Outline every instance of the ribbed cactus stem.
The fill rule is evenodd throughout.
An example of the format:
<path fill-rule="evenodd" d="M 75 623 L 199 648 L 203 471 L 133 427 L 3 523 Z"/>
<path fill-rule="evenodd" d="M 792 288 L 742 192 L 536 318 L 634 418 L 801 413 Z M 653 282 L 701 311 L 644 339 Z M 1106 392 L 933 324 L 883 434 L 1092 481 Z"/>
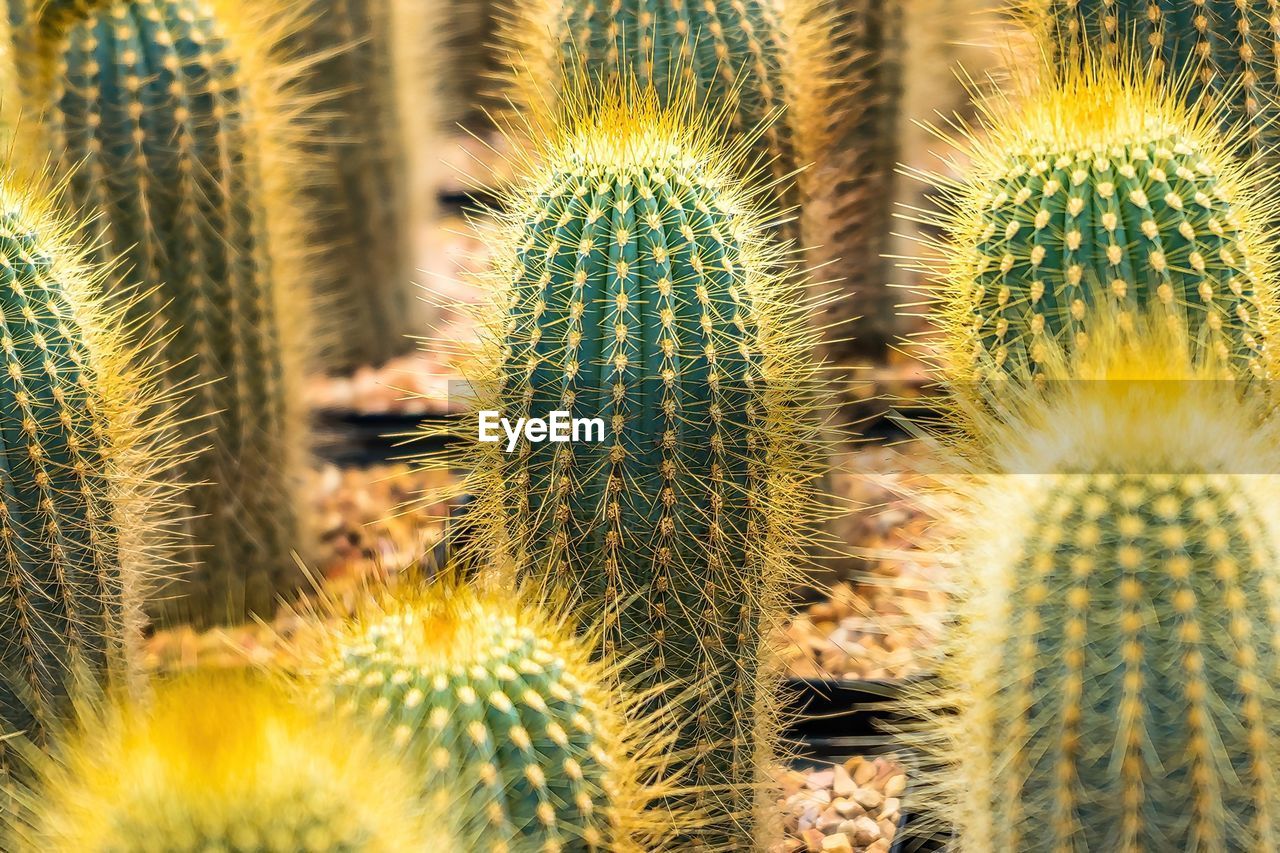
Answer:
<path fill-rule="evenodd" d="M 402 593 L 333 631 L 326 631 L 321 656 L 314 662 L 312 676 L 324 705 L 334 704 L 372 727 L 412 759 L 427 790 L 443 784 L 459 792 L 458 810 L 465 849 L 595 851 L 649 849 L 637 823 L 640 786 L 635 758 L 648 744 L 630 742 L 629 701 L 612 683 L 609 668 L 592 660 L 592 647 L 530 598 L 442 581 L 420 592 Z"/>
<path fill-rule="evenodd" d="M 296 253 L 286 242 L 299 232 L 297 200 L 289 195 L 300 179 L 286 151 L 288 111 L 279 94 L 281 68 L 272 64 L 269 48 L 282 26 L 265 7 L 228 0 L 100 0 L 84 3 L 51 3 L 44 11 L 41 56 L 27 57 L 46 82 L 36 100 L 46 116 L 50 139 L 70 176 L 69 201 L 99 215 L 87 231 L 104 259 L 122 254 L 121 280 L 140 280 L 150 288 L 133 315 L 163 336 L 163 357 L 197 385 L 183 411 L 193 446 L 212 445 L 177 472 L 184 482 L 206 484 L 190 490 L 193 573 L 166 591 L 165 612 L 205 623 L 272 611 L 276 596 L 292 591 L 299 575 L 290 552 L 308 547 L 299 503 L 294 497 L 306 442 L 299 406 L 299 333 L 307 302 L 297 287 Z"/>
<path fill-rule="evenodd" d="M 1238 401 L 1235 387 L 1187 366 L 1185 340 L 1153 361 L 1137 344 L 1111 350 L 1114 370 L 1069 373 L 1095 382 L 1056 382 L 1007 424 L 988 424 L 978 475 L 965 474 L 954 503 L 958 602 L 954 627 L 937 656 L 944 694 L 925 705 L 950 710 L 932 717 L 926 739 L 945 769 L 936 788 L 945 819 L 956 821 L 958 850 L 1275 850 L 1280 779 L 1275 745 L 1280 734 L 1280 697 L 1275 676 L 1280 659 L 1280 457 L 1274 427 L 1258 428 L 1258 411 Z M 1158 315 L 1137 339 L 1142 346 L 1164 322 Z"/>
<path fill-rule="evenodd" d="M 1183 82 L 1188 102 L 1200 101 L 1214 106 L 1240 153 L 1273 159 L 1277 135 L 1271 103 L 1280 91 L 1274 66 L 1280 53 L 1274 7 L 1258 0 L 1051 0 L 1046 9 L 1047 36 L 1063 53 L 1087 52 L 1108 57 L 1135 55 L 1147 62 L 1152 71 Z"/>
<path fill-rule="evenodd" d="M 565 123 L 510 192 L 510 215 L 497 235 L 492 310 L 484 319 L 494 344 L 474 381 L 479 410 L 499 410 L 506 418 L 547 417 L 555 410 L 602 421 L 605 435 L 564 443 L 520 442 L 511 454 L 492 444 L 477 444 L 469 490 L 477 497 L 471 512 L 528 559 L 526 574 L 579 598 L 588 611 L 603 615 L 603 651 L 632 661 L 628 675 L 644 687 L 667 685 L 678 699 L 678 755 L 687 756 L 687 783 L 702 787 L 694 807 L 712 815 L 709 845 L 747 846 L 753 793 L 775 738 L 776 691 L 763 649 L 813 506 L 807 501 L 815 431 L 820 425 L 811 354 L 799 285 L 780 273 L 780 259 L 733 174 L 737 164 L 676 110 L 662 111 L 653 96 L 610 93 L 565 112 Z"/>
<path fill-rule="evenodd" d="M 11 170 L 0 177 L 0 358 L 3 362 L 0 401 L 0 581 L 0 727 L 41 744 L 68 711 L 76 687 L 120 681 L 127 673 L 126 651 L 137 642 L 144 582 L 149 572 L 167 559 L 162 527 L 167 492 L 152 479 L 168 456 L 161 419 L 167 403 L 155 394 L 147 370 L 125 338 L 121 304 L 106 304 L 99 293 L 103 273 L 87 263 L 73 241 L 75 226 L 51 212 L 42 181 L 31 181 Z"/>
<path fill-rule="evenodd" d="M 336 280 L 326 308 L 343 316 L 343 332 L 326 345 L 328 366 L 348 368 L 363 364 L 379 364 L 412 348 L 409 338 L 414 300 L 407 228 L 406 155 L 396 87 L 425 82 L 397 78 L 407 70 L 399 65 L 394 31 L 397 0 L 337 0 L 298 33 L 302 55 L 324 57 L 307 69 L 307 85 L 314 95 L 323 99 L 328 125 L 315 133 L 316 154 L 334 173 L 317 192 L 316 205 L 325 227 L 316 239 L 331 252 L 329 270 Z M 432 107 L 432 91 L 424 85 L 417 89 L 419 110 Z M 408 14 L 419 16 L 427 13 L 414 4 Z"/>
<path fill-rule="evenodd" d="M 1275 282 L 1256 209 L 1258 178 L 1234 161 L 1208 115 L 1180 105 L 1175 97 L 1127 67 L 1100 63 L 1047 74 L 1040 89 L 1025 99 L 998 100 L 985 111 L 982 136 L 973 136 L 966 153 L 972 163 L 958 180 L 941 179 L 942 273 L 932 294 L 943 337 L 943 372 L 961 385 L 999 376 L 1025 381 L 1039 373 L 1048 346 L 1087 347 L 1091 327 L 1111 312 L 1133 317 L 1151 307 L 1163 311 L 1169 321 L 1184 327 L 1194 358 L 1212 363 L 1219 375 L 1262 381 L 1270 375 L 1268 342 L 1275 312 Z"/>
<path fill-rule="evenodd" d="M 10 821 L 5 849 L 18 851 L 69 850 L 137 852 L 155 850 L 223 850 L 232 853 L 309 850 L 391 853 L 402 850 L 460 850 L 450 833 L 448 815 L 421 801 L 410 773 L 368 737 L 341 722 L 305 712 L 291 702 L 289 691 L 239 675 L 204 673 L 159 685 L 149 703 L 117 703 L 89 710 L 83 722 L 50 757 L 41 761 L 38 784 L 25 793 L 22 821 Z M 450 801 L 445 791 L 436 804 Z"/>

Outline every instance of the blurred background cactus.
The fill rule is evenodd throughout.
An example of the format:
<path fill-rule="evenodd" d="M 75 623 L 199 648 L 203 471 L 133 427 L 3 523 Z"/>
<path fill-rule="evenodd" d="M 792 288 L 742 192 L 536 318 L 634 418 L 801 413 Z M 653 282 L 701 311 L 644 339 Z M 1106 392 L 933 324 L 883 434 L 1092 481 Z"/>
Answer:
<path fill-rule="evenodd" d="M 125 299 L 105 301 L 99 293 L 104 271 L 87 263 L 75 241 L 77 226 L 52 209 L 43 176 L 23 175 L 12 161 L 0 180 L 0 308 L 5 381 L 0 390 L 0 549 L 5 592 L 0 602 L 0 721 L 5 736 L 20 733 L 40 745 L 70 710 L 69 701 L 82 680 L 102 688 L 110 680 L 123 689 L 128 678 L 128 655 L 141 640 L 143 595 L 151 573 L 172 566 L 171 494 L 156 478 L 173 457 L 164 416 L 173 402 L 159 393 L 146 355 L 126 338 Z"/>
<path fill-rule="evenodd" d="M 629 720 L 631 700 L 615 683 L 611 666 L 593 661 L 590 643 L 575 636 L 573 627 L 529 597 L 476 589 L 444 579 L 421 591 L 404 591 L 324 634 L 310 677 L 323 699 L 369 724 L 412 758 L 425 788 L 446 784 L 456 790 L 464 850 L 657 850 L 656 840 L 645 838 L 641 811 L 643 791 L 638 755 L 657 746 L 655 735 Z M 678 824 L 679 815 L 665 815 L 664 820 Z"/>
<path fill-rule="evenodd" d="M 1265 233 L 1255 209 L 1262 182 L 1257 174 L 1234 161 L 1210 114 L 1182 106 L 1177 97 L 1130 66 L 1104 62 L 1043 73 L 1038 91 L 1021 98 L 1010 92 L 985 103 L 980 129 L 971 133 L 959 179 L 939 177 L 941 239 L 937 244 L 938 276 L 929 295 L 940 337 L 942 371 L 965 394 L 994 374 L 1023 381 L 1036 376 L 1048 345 L 1083 348 L 1099 315 L 1115 310 L 1130 315 L 1157 305 L 1171 321 L 1187 325 L 1187 340 L 1197 359 L 1211 362 L 1220 375 L 1262 380 L 1270 376 L 1267 342 L 1275 321 L 1275 285 Z"/>
<path fill-rule="evenodd" d="M 409 773 L 367 737 L 342 724 L 291 706 L 288 692 L 240 674 L 192 674 L 158 686 L 148 703 L 120 702 L 86 710 L 81 728 L 45 762 L 36 785 L 24 795 L 25 818 L 11 827 L 5 849 L 17 851 L 73 851 L 223 850 L 238 853 L 305 850 L 392 853 L 399 850 L 461 850 L 450 835 L 447 812 L 429 810 Z"/>
<path fill-rule="evenodd" d="M 476 411 L 495 409 L 511 420 L 563 411 L 575 418 L 600 418 L 603 436 L 566 443 L 521 443 L 509 454 L 496 444 L 475 443 L 465 488 L 477 498 L 469 511 L 480 548 L 512 548 L 529 578 L 574 597 L 589 613 L 601 615 L 603 653 L 627 660 L 627 678 L 644 690 L 671 686 L 672 719 L 681 729 L 673 754 L 682 758 L 693 811 L 708 816 L 708 847 L 750 848 L 753 800 L 778 734 L 776 680 L 765 660 L 766 635 L 781 614 L 781 599 L 804 551 L 808 523 L 820 510 L 810 493 L 824 413 L 801 283 L 787 276 L 785 260 L 735 173 L 741 153 L 719 148 L 715 137 L 691 122 L 691 107 L 660 107 L 656 94 L 618 86 L 564 100 L 558 130 L 548 130 L 505 201 L 508 213 L 486 240 L 496 248 L 481 339 L 490 345 L 471 376 Z"/>
<path fill-rule="evenodd" d="M 1068 54 L 1088 53 L 1109 58 L 1137 55 L 1156 73 L 1182 82 L 1188 102 L 1197 102 L 1216 111 L 1230 132 L 1230 143 L 1236 152 L 1273 161 L 1277 139 L 1273 103 L 1279 93 L 1274 67 L 1279 46 L 1273 8 L 1268 3 L 1249 0 L 1052 0 L 1043 6 L 1032 6 L 1031 19 L 1047 28 L 1046 39 L 1051 48 Z"/>
<path fill-rule="evenodd" d="M 159 591 L 155 606 L 166 616 L 204 624 L 272 612 L 278 595 L 290 595 L 300 578 L 292 553 L 309 551 L 305 504 L 297 499 L 308 443 L 299 394 L 308 309 L 303 247 L 307 216 L 296 191 L 309 177 L 291 142 L 307 128 L 287 94 L 287 81 L 298 71 L 272 53 L 293 22 L 270 5 L 227 0 L 56 0 L 43 6 L 39 46 L 23 60 L 28 75 L 40 81 L 33 114 L 44 115 L 50 143 L 67 176 L 68 202 L 95 215 L 85 232 L 101 259 L 123 258 L 116 278 L 148 286 L 132 317 L 163 339 L 162 352 L 175 377 L 192 377 L 197 385 L 181 413 L 192 447 L 212 444 L 176 473 L 190 488 L 190 573 Z"/>
<path fill-rule="evenodd" d="M 326 270 L 333 283 L 331 292 L 322 294 L 325 309 L 343 316 L 342 331 L 325 342 L 324 360 L 327 367 L 348 370 L 363 364 L 378 365 L 413 348 L 409 334 L 420 334 L 414 297 L 411 224 L 413 207 L 432 203 L 431 187 L 421 187 L 406 176 L 411 164 L 410 145 L 430 145 L 432 136 L 409 137 L 409 126 L 434 130 L 434 77 L 420 71 L 423 56 L 430 53 L 432 45 L 417 43 L 407 47 L 397 31 L 408 27 L 416 36 L 430 36 L 442 25 L 416 3 L 406 11 L 407 0 L 339 0 L 328 5 L 296 32 L 299 55 L 319 59 L 307 68 L 306 83 L 327 121 L 312 137 L 312 153 L 334 172 L 316 190 L 315 210 L 324 226 L 315 238 L 328 251 Z M 401 93 L 407 89 L 417 94 L 409 106 L 416 118 L 402 116 Z"/>
<path fill-rule="evenodd" d="M 934 791 L 944 819 L 956 824 L 958 850 L 1166 849 L 1259 850 L 1272 846 L 1278 807 L 1275 754 L 1280 696 L 1275 683 L 1280 605 L 1279 443 L 1273 427 L 1258 428 L 1258 411 L 1237 399 L 1235 386 L 1189 366 L 1186 341 L 1171 333 L 1158 310 L 1128 338 L 1114 330 L 1095 339 L 1095 353 L 1069 371 L 1055 371 L 1050 379 L 1077 377 L 1097 381 L 1052 383 L 1045 399 L 1030 398 L 1010 423 L 987 422 L 986 445 L 953 484 L 957 621 L 937 655 L 944 692 L 924 699 L 930 727 L 919 735 L 945 769 Z"/>

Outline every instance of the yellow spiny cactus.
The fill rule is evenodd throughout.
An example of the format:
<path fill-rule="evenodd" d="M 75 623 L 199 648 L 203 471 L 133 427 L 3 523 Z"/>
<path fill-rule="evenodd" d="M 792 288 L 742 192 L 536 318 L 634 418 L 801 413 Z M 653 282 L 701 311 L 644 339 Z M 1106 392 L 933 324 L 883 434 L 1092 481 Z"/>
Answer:
<path fill-rule="evenodd" d="M 616 684 L 616 668 L 593 659 L 591 640 L 576 636 L 572 625 L 526 594 L 482 590 L 443 578 L 425 588 L 379 596 L 359 615 L 332 628 L 322 628 L 302 668 L 324 705 L 334 705 L 363 721 L 412 758 L 426 790 L 444 783 L 459 792 L 460 833 L 469 849 L 525 851 L 636 851 L 661 849 L 663 836 L 682 824 L 679 813 L 645 814 L 644 807 L 659 789 L 654 761 L 664 742 L 659 733 L 640 720 L 635 700 Z"/>
<path fill-rule="evenodd" d="M 1112 312 L 1133 317 L 1151 307 L 1182 327 L 1194 360 L 1212 365 L 1219 375 L 1267 381 L 1276 319 L 1276 288 L 1268 230 L 1258 209 L 1266 203 L 1270 183 L 1264 173 L 1233 157 L 1212 113 L 1184 105 L 1177 93 L 1143 75 L 1140 64 L 1098 61 L 1045 71 L 1026 92 L 1005 92 L 984 103 L 977 131 L 960 130 L 958 178 L 931 176 L 940 191 L 940 208 L 932 218 L 943 234 L 930 248 L 932 316 L 941 336 L 934 358 L 941 374 L 961 393 L 975 393 L 991 379 L 1031 380 L 1040 370 L 1045 353 L 1052 347 L 1087 348 L 1093 325 Z"/>
<path fill-rule="evenodd" d="M 1158 306 L 1129 325 L 1095 323 L 1089 355 L 1052 353 L 1045 363 L 1047 383 L 1040 393 L 1020 392 L 1009 411 L 985 414 L 977 441 L 963 441 L 958 475 L 942 481 L 956 602 L 953 624 L 935 658 L 942 690 L 914 695 L 906 704 L 927 721 L 913 737 L 943 770 L 919 790 L 955 828 L 958 851 L 1167 850 L 1275 850 L 1280 812 L 1280 678 L 1280 425 L 1260 422 L 1257 405 L 1238 396 L 1236 385 L 1191 364 L 1184 330 L 1170 328 Z"/>
<path fill-rule="evenodd" d="M 450 836 L 447 813 L 428 811 L 409 772 L 365 735 L 337 721 L 312 714 L 291 703 L 291 692 L 241 673 L 198 673 L 159 685 L 148 703 L 116 703 L 87 713 L 83 727 L 42 763 L 38 782 L 23 795 L 24 819 L 13 828 L 4 849 L 30 853 L 144 853 L 148 851 L 226 851 L 230 853 L 291 853 L 302 850 L 371 853 L 462 850 Z"/>

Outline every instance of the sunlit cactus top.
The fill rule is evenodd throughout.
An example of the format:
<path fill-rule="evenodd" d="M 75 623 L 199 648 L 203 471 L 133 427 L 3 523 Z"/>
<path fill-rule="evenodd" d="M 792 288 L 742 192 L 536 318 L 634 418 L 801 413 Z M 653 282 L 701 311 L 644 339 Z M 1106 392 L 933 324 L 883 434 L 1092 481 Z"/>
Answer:
<path fill-rule="evenodd" d="M 1276 291 L 1266 234 L 1256 209 L 1264 200 L 1263 177 L 1232 159 L 1211 115 L 1183 106 L 1176 96 L 1123 65 L 1093 64 L 1044 73 L 1035 91 L 997 97 L 984 106 L 979 130 L 965 133 L 960 178 L 936 177 L 942 199 L 936 221 L 942 228 L 931 315 L 942 332 L 941 368 L 946 377 L 964 384 L 994 375 L 1023 380 L 1038 373 L 1048 341 L 1071 349 L 1087 346 L 1091 327 L 1104 312 L 1129 314 L 1153 305 L 1185 330 L 1195 359 L 1211 362 L 1221 376 L 1267 378 Z"/>
<path fill-rule="evenodd" d="M 17 828 L 6 849 L 142 853 L 153 850 L 258 853 L 306 850 L 363 853 L 460 849 L 450 837 L 446 817 L 426 814 L 414 780 L 394 759 L 349 727 L 300 710 L 289 692 L 235 673 L 189 675 L 159 687 L 148 703 L 115 705 L 86 713 L 85 726 L 43 765 L 38 785 L 30 792 L 29 819 Z"/>

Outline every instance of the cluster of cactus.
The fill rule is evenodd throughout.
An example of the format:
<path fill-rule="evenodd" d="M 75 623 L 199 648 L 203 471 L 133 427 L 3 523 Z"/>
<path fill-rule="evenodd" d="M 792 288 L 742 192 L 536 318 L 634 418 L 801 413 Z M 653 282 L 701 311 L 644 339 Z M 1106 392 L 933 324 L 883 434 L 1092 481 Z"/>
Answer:
<path fill-rule="evenodd" d="M 1254 212 L 1261 180 L 1230 157 L 1208 115 L 1179 100 L 1123 63 L 1094 63 L 1047 73 L 1038 90 L 1023 99 L 996 99 L 986 109 L 981 134 L 974 134 L 965 153 L 972 163 L 959 179 L 940 181 L 943 273 L 931 294 L 935 321 L 943 333 L 942 371 L 961 389 L 997 376 L 1023 381 L 1036 377 L 1048 346 L 1085 347 L 1092 327 L 1104 313 L 1134 314 L 1154 305 L 1187 329 L 1187 340 L 1197 360 L 1213 364 L 1221 374 L 1248 380 L 1269 378 L 1268 342 L 1275 319 L 1265 233 Z"/>
<path fill-rule="evenodd" d="M 408 161 L 399 114 L 397 88 L 406 69 L 398 67 L 395 34 L 397 0 L 340 0 L 326 6 L 324 13 L 297 33 L 300 55 L 320 58 L 308 68 L 307 83 L 316 97 L 322 98 L 328 122 L 314 133 L 313 154 L 334 172 L 318 186 L 315 206 L 324 225 L 315 238 L 332 256 L 326 268 L 334 280 L 333 293 L 321 296 L 329 310 L 343 313 L 343 334 L 326 343 L 325 361 L 330 368 L 348 368 L 362 364 L 380 364 L 408 350 L 413 298 L 405 213 L 409 206 L 403 172 Z"/>
<path fill-rule="evenodd" d="M 1050 0 L 1043 9 L 1037 8 L 1034 15 L 1043 16 L 1049 42 L 1064 56 L 1140 57 L 1151 70 L 1181 84 L 1187 99 L 1212 108 L 1220 118 L 1236 152 L 1274 162 L 1273 150 L 1278 138 L 1269 106 L 1279 93 L 1274 67 L 1280 47 L 1272 6 L 1259 0 Z"/>
<path fill-rule="evenodd" d="M 605 665 L 592 659 L 591 645 L 527 597 L 441 580 L 424 590 L 398 595 L 323 634 L 318 654 L 310 660 L 308 681 L 315 685 L 320 701 L 366 722 L 410 759 L 427 791 L 443 786 L 458 793 L 459 835 L 468 850 L 652 850 L 642 839 L 638 803 L 642 788 L 633 751 L 641 745 L 629 730 L 631 711 Z"/>
<path fill-rule="evenodd" d="M 0 182 L 0 340 L 5 380 L 0 389 L 0 555 L 3 595 L 0 599 L 0 726 L 6 736 L 21 733 L 41 744 L 64 717 L 78 684 L 128 681 L 128 653 L 140 637 L 142 596 L 147 578 L 166 564 L 165 511 L 168 491 L 156 479 L 171 455 L 166 442 L 165 399 L 154 392 L 154 371 L 127 340 L 118 305 L 99 295 L 103 272 L 86 262 L 75 241 L 76 225 L 59 215 L 47 199 L 42 175 L 22 175 L 11 162 Z"/>
<path fill-rule="evenodd" d="M 18 851 L 227 851 L 231 853 L 257 853 L 307 850 L 376 853 L 416 850 L 458 850 L 444 813 L 433 813 L 419 796 L 414 780 L 379 744 L 340 721 L 303 711 L 281 687 L 240 674 L 196 674 L 160 685 L 147 703 L 118 702 L 86 711 L 84 725 L 39 765 L 38 785 L 23 796 L 24 819 L 12 826 L 4 849 Z"/>
<path fill-rule="evenodd" d="M 965 476 L 957 497 L 957 616 L 937 658 L 945 693 L 927 698 L 934 740 L 947 769 L 934 791 L 957 827 L 959 850 L 1271 850 L 1280 803 L 1274 745 L 1280 731 L 1280 691 L 1275 680 L 1280 617 L 1280 436 L 1274 426 L 1259 428 L 1256 405 L 1188 363 L 1185 339 L 1169 347 L 1158 312 L 1134 337 L 1112 332 L 1085 370 L 1076 358 L 1052 378 L 1089 380 L 1050 383 L 1053 391 L 1006 418 L 991 416 L 980 476 Z"/>
<path fill-rule="evenodd" d="M 745 850 L 752 842 L 749 818 L 762 769 L 776 738 L 777 697 L 771 669 L 761 658 L 816 505 L 809 499 L 823 409 L 800 283 L 792 279 L 734 172 L 735 164 L 681 108 L 661 107 L 657 93 L 618 86 L 572 108 L 504 199 L 508 212 L 493 235 L 492 308 L 481 309 L 491 347 L 471 376 L 477 411 L 496 410 L 508 418 L 548 418 L 553 410 L 602 422 L 600 441 L 521 443 L 508 454 L 496 444 L 475 443 L 471 460 L 469 523 L 479 547 L 515 553 L 523 575 L 539 586 L 562 590 L 602 619 L 601 649 L 626 661 L 627 680 L 645 691 L 668 687 L 679 730 L 673 750 L 691 792 L 681 804 L 708 818 L 707 847 Z"/>
<path fill-rule="evenodd" d="M 277 596 L 291 591 L 300 580 L 292 552 L 308 550 L 305 517 L 295 493 L 303 472 L 306 437 L 300 406 L 300 357 L 307 306 L 299 286 L 303 252 L 296 244 L 304 219 L 295 190 L 301 171 L 291 157 L 290 139 L 298 124 L 284 92 L 289 66 L 272 61 L 272 47 L 288 28 L 288 19 L 261 5 L 230 0 L 51 0 L 40 11 L 38 44 L 18 62 L 33 83 L 34 114 L 44 116 L 50 143 L 66 170 L 68 203 L 97 214 L 85 232 L 104 263 L 116 261 L 121 281 L 142 281 L 146 288 L 130 314 L 136 326 L 149 328 L 175 378 L 193 387 L 180 413 L 192 448 L 211 444 L 174 473 L 178 482 L 201 485 L 188 491 L 191 572 L 160 591 L 158 610 L 202 624 L 272 612 Z"/>

